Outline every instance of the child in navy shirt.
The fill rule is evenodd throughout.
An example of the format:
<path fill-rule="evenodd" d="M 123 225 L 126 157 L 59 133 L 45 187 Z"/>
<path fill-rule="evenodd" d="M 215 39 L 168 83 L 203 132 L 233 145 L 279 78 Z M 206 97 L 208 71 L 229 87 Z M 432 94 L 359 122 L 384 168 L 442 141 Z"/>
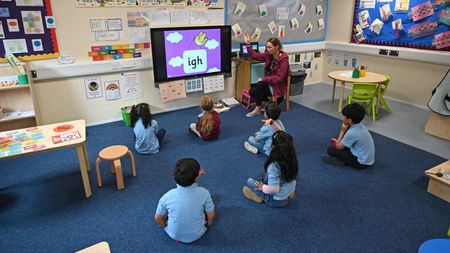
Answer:
<path fill-rule="evenodd" d="M 337 139 L 332 138 L 331 142 L 332 144 L 328 149 L 326 154 L 322 155 L 322 160 L 323 162 L 335 165 L 347 165 L 359 169 L 367 168 L 375 162 L 375 146 L 372 137 L 366 127 L 361 122 L 365 115 L 365 111 L 363 107 L 355 102 L 344 107 L 342 111 L 342 121 L 341 130 Z"/>
<path fill-rule="evenodd" d="M 276 131 L 280 130 L 285 131 L 285 128 L 279 117 L 281 113 L 281 109 L 276 101 L 272 101 L 267 104 L 266 109 L 264 115 L 263 125 L 258 132 L 248 138 L 248 140 L 244 142 L 244 148 L 250 152 L 256 154 L 260 152 L 268 156 L 270 155 L 272 143 L 272 136 Z"/>
<path fill-rule="evenodd" d="M 157 121 L 152 119 L 152 115 L 150 111 L 149 105 L 145 103 L 141 103 L 137 105 L 132 107 L 131 114 L 131 126 L 133 130 L 135 138 L 135 148 L 138 153 L 145 154 L 154 154 L 159 152 L 160 145 L 166 133 L 165 129 L 159 129 Z"/>
<path fill-rule="evenodd" d="M 198 186 L 200 167 L 199 163 L 195 160 L 191 158 L 186 158 L 178 161 L 176 164 L 173 175 L 177 184 L 177 188 L 171 190 L 162 196 L 158 204 L 155 216 L 155 220 L 166 232 L 172 239 L 186 243 L 192 242 L 198 239 L 205 233 L 207 229 L 204 225 L 211 226 L 215 217 L 215 208 L 211 197 L 209 191 L 202 187 Z"/>

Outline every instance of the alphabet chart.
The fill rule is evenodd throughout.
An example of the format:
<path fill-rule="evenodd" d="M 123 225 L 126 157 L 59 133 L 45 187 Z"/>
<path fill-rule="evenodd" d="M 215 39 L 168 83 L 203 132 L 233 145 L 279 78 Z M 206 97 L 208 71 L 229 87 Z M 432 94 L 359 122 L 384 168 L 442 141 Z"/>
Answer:
<path fill-rule="evenodd" d="M 217 75 L 215 76 L 211 76 L 205 77 L 203 78 L 203 82 L 204 92 L 205 94 L 224 90 L 224 75 Z"/>

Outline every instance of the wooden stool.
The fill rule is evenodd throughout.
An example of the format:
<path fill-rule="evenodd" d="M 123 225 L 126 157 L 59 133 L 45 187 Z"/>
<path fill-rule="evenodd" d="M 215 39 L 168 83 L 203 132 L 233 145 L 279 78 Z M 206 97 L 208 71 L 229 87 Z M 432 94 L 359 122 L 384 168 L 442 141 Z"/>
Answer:
<path fill-rule="evenodd" d="M 111 253 L 109 245 L 107 242 L 103 241 L 103 242 L 98 243 L 89 247 L 76 252 L 77 253 Z"/>
<path fill-rule="evenodd" d="M 133 176 L 136 176 L 136 172 L 134 155 L 129 151 L 128 147 L 121 145 L 115 145 L 105 148 L 99 152 L 99 156 L 96 161 L 96 168 L 98 187 L 102 187 L 102 183 L 100 171 L 100 164 L 102 160 L 107 160 L 111 161 L 111 172 L 116 174 L 117 185 L 118 191 L 124 188 L 122 169 L 120 158 L 121 158 L 127 154 L 130 156 L 132 163 L 132 172 Z"/>

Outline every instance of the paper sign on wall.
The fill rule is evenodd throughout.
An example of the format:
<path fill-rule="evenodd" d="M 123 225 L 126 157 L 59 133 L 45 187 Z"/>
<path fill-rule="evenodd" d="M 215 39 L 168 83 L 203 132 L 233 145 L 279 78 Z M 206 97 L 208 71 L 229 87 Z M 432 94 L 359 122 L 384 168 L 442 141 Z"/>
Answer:
<path fill-rule="evenodd" d="M 176 99 L 185 98 L 186 96 L 186 92 L 185 81 L 183 80 L 175 80 L 177 81 L 168 82 L 159 84 L 160 97 L 161 101 L 161 102 L 165 102 Z"/>
<path fill-rule="evenodd" d="M 105 80 L 104 85 L 106 100 L 108 101 L 120 99 L 120 90 L 119 81 L 117 80 L 114 80 L 110 81 L 106 81 Z"/>
<path fill-rule="evenodd" d="M 141 98 L 143 95 L 143 89 L 141 84 L 140 79 L 138 74 L 133 72 L 134 73 L 122 73 L 120 79 L 120 89 L 121 89 L 120 93 L 122 94 L 122 98 L 126 100 Z"/>
<path fill-rule="evenodd" d="M 87 98 L 90 99 L 102 97 L 102 94 L 101 81 L 100 77 L 89 77 L 91 78 L 86 78 L 84 79 L 85 83 L 85 89 Z"/>

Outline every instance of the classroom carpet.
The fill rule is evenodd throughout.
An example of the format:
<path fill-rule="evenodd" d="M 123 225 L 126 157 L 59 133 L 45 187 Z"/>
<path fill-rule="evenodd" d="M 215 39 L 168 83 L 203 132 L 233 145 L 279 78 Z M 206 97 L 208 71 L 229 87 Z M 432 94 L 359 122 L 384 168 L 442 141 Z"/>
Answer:
<path fill-rule="evenodd" d="M 358 170 L 343 166 L 335 166 L 322 163 L 320 157 L 326 150 L 330 139 L 339 133 L 341 121 L 337 119 L 291 102 L 291 111 L 282 111 L 281 118 L 287 130 L 293 137 L 299 161 L 299 170 L 296 200 L 285 208 L 276 209 L 247 200 L 241 192 L 247 178 L 261 176 L 266 156 L 252 154 L 244 149 L 243 142 L 261 127 L 261 117 L 245 118 L 246 110 L 239 106 L 221 114 L 222 130 L 219 141 L 203 142 L 187 129 L 201 111 L 196 107 L 160 114 L 154 117 L 167 132 L 159 154 L 142 156 L 134 151 L 132 130 L 121 121 L 87 128 L 87 147 L 91 170 L 89 175 L 93 193 L 92 197 L 85 198 L 75 149 L 68 149 L 0 161 L 0 252 L 74 252 L 102 241 L 108 242 L 113 253 L 121 252 L 378 252 L 416 252 L 421 243 L 433 238 L 445 238 L 450 222 L 450 204 L 426 192 L 428 179 L 424 174 L 425 170 L 445 161 L 443 158 L 372 132 L 376 148 L 376 164 L 365 170 Z M 175 162 L 184 157 L 196 158 L 205 172 L 198 183 L 210 191 L 217 211 L 215 223 L 202 238 L 190 244 L 178 243 L 170 239 L 154 221 L 154 215 L 158 201 L 164 193 L 175 187 L 172 172 Z M 115 176 L 111 174 L 108 162 L 102 162 L 103 188 L 97 188 L 95 174 L 95 161 L 101 148 L 116 144 L 126 145 L 134 152 L 137 164 L 137 176 L 132 178 L 129 157 L 122 160 L 125 188 L 121 191 L 117 190 Z"/>

